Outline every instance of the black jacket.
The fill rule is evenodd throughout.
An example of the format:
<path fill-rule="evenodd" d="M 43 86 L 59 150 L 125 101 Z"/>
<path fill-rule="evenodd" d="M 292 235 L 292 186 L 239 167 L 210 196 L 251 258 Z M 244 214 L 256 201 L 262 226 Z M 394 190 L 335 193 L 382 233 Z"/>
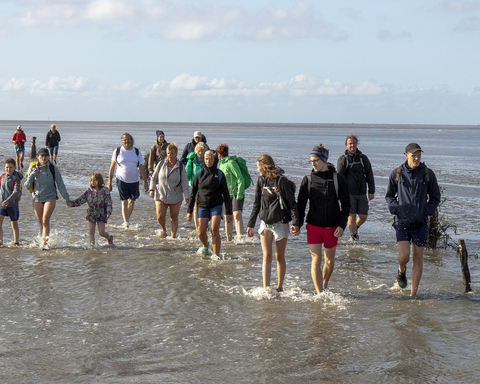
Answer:
<path fill-rule="evenodd" d="M 184 148 L 180 161 L 185 165 L 186 165 L 188 160 L 187 157 L 189 153 L 194 152 L 195 148 L 198 143 L 197 144 L 193 138 Z M 206 147 L 206 150 L 209 150 L 206 137 L 202 134 L 202 137 L 201 142 L 205 143 Z"/>
<path fill-rule="evenodd" d="M 45 146 L 49 148 L 52 148 L 58 146 L 58 144 L 61 140 L 60 134 L 59 133 L 57 129 L 54 133 L 50 129 L 47 133 L 46 137 Z"/>
<path fill-rule="evenodd" d="M 290 182 L 287 178 L 283 176 L 283 170 L 279 169 L 277 178 L 272 180 L 267 180 L 262 176 L 259 177 L 256 184 L 255 197 L 250 217 L 247 226 L 252 228 L 255 226 L 257 217 L 263 210 L 267 210 L 270 205 L 274 203 L 277 198 L 277 193 L 270 193 L 278 188 L 278 192 L 282 197 L 288 211 L 288 213 L 281 222 L 283 223 L 287 223 L 293 220 L 294 222 L 298 221 L 298 212 L 294 194 L 289 184 Z"/>
<path fill-rule="evenodd" d="M 375 185 L 373 172 L 370 161 L 367 156 L 357 149 L 356 153 L 353 156 L 347 149 L 344 154 L 340 156 L 337 162 L 337 173 L 344 176 L 347 182 L 349 193 L 353 195 L 365 195 L 367 192 L 366 187 L 368 184 L 368 194 L 375 194 Z"/>
<path fill-rule="evenodd" d="M 395 214 L 395 223 L 399 225 L 409 226 L 427 222 L 428 216 L 432 215 L 439 204 L 441 200 L 441 193 L 434 173 L 431 169 L 425 170 L 427 168 L 423 162 L 415 169 L 409 168 L 406 161 L 400 168 L 400 173 L 397 181 L 397 169 L 393 170 L 389 178 L 389 182 L 387 188 L 386 199 L 390 213 Z"/>
<path fill-rule="evenodd" d="M 311 172 L 311 179 L 310 190 L 308 190 L 308 176 L 304 177 L 300 185 L 297 203 L 299 214 L 299 222 L 292 224 L 301 227 L 304 223 L 306 205 L 309 199 L 309 208 L 306 220 L 307 223 L 320 227 L 340 227 L 344 230 L 347 224 L 350 208 L 350 197 L 349 192 L 345 178 L 341 175 L 337 173 L 338 187 L 338 198 L 336 192 L 333 178 L 334 166 L 328 162 L 328 170 L 324 172 Z"/>
<path fill-rule="evenodd" d="M 217 157 L 214 164 L 211 168 L 205 167 L 195 175 L 188 208 L 186 213 L 192 213 L 195 205 L 195 199 L 198 194 L 197 202 L 197 206 L 201 208 L 212 208 L 225 203 L 225 215 L 232 215 L 232 204 L 225 176 L 222 171 L 217 168 L 218 161 Z"/>

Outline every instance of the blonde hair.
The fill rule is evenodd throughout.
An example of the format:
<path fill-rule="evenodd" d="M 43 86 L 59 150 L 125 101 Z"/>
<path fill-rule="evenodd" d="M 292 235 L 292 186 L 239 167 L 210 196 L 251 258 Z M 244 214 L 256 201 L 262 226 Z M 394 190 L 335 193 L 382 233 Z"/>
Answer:
<path fill-rule="evenodd" d="M 198 151 L 202 150 L 200 149 L 206 150 L 206 146 L 205 143 L 201 142 L 199 142 L 195 147 L 194 151 L 198 156 Z"/>
<path fill-rule="evenodd" d="M 270 155 L 266 154 L 260 156 L 257 160 L 257 162 L 261 164 L 265 170 L 265 179 L 270 180 L 274 179 L 278 176 L 276 167 L 273 159 Z"/>
<path fill-rule="evenodd" d="M 178 148 L 176 144 L 174 143 L 170 143 L 167 147 L 167 151 L 174 152 L 178 154 Z"/>

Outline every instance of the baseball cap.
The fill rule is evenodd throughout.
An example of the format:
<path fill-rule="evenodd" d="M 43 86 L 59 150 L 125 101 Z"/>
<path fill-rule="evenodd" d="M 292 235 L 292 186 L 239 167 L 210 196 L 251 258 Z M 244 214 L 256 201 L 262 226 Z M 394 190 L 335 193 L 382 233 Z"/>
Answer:
<path fill-rule="evenodd" d="M 416 143 L 411 143 L 407 145 L 405 149 L 405 154 L 408 153 L 414 153 L 418 151 L 419 151 L 423 152 L 420 146 Z"/>

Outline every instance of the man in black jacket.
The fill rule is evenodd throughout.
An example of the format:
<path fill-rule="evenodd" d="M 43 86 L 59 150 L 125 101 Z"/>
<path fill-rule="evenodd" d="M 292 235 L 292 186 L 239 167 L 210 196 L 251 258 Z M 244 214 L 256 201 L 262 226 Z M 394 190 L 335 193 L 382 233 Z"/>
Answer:
<path fill-rule="evenodd" d="M 358 234 L 358 228 L 366 221 L 369 207 L 369 200 L 374 199 L 375 189 L 374 177 L 370 161 L 361 151 L 357 149 L 358 143 L 358 137 L 354 134 L 349 134 L 345 140 L 345 144 L 347 149 L 344 154 L 340 156 L 337 162 L 337 172 L 346 178 L 347 183 L 350 196 L 351 207 L 348 221 L 348 225 L 351 236 L 351 241 L 356 241 L 359 239 Z M 367 184 L 368 186 L 368 199 L 367 196 Z"/>

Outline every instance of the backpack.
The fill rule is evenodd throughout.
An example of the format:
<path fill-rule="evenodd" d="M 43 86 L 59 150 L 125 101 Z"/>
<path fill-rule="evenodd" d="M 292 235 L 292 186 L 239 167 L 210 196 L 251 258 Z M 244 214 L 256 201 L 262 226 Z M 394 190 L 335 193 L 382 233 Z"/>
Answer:
<path fill-rule="evenodd" d="M 244 180 L 244 188 L 245 190 L 250 187 L 251 183 L 251 177 L 248 170 L 246 163 L 246 162 L 242 157 L 236 156 L 230 156 L 229 161 L 235 161 L 239 167 L 240 170 Z"/>
<path fill-rule="evenodd" d="M 49 163 L 49 168 L 51 173 L 53 177 L 54 185 L 55 183 L 56 195 L 56 199 L 58 199 L 57 186 L 55 178 L 55 168 L 53 164 L 51 163 Z M 37 164 L 37 161 L 34 161 L 30 163 L 30 167 L 31 167 L 36 164 Z M 33 187 L 28 190 L 30 191 L 28 192 L 33 193 L 34 187 L 34 185 L 31 186 Z"/>
<path fill-rule="evenodd" d="M 23 193 L 22 189 L 22 185 L 20 181 L 23 179 L 21 178 L 19 178 L 19 187 L 20 195 L 24 194 Z M 15 188 L 16 182 L 16 178 L 15 172 L 13 173 L 14 181 L 13 188 Z M 7 173 L 2 173 L 4 174 L 0 175 L 0 185 L 3 178 L 6 174 Z M 6 186 L 5 187 L 6 189 Z"/>
<path fill-rule="evenodd" d="M 275 187 L 265 187 L 264 184 L 265 180 L 263 176 L 260 180 L 262 191 L 262 195 L 264 190 L 271 194 L 276 194 L 276 199 L 273 203 L 269 205 L 268 210 L 264 209 L 263 204 L 263 199 L 261 199 L 261 207 L 259 217 L 267 224 L 273 224 L 286 220 L 290 221 L 290 212 L 285 203 L 283 198 L 279 192 L 279 188 L 278 186 L 281 178 L 285 177 L 288 182 L 288 188 L 290 188 L 294 196 L 296 187 L 294 182 L 288 179 L 284 176 L 278 176 Z"/>
<path fill-rule="evenodd" d="M 338 178 L 337 173 L 335 170 L 333 173 L 333 180 L 336 194 L 337 200 L 338 198 Z M 311 178 L 311 175 L 307 175 L 307 183 L 308 197 L 310 197 Z M 327 182 L 331 180 L 326 180 Z"/>
<path fill-rule="evenodd" d="M 398 185 L 399 180 L 401 173 L 401 167 L 397 167 L 396 169 L 396 173 L 395 178 L 394 180 L 396 185 Z M 430 181 L 430 170 L 429 168 L 425 166 L 425 179 L 427 183 Z"/>
<path fill-rule="evenodd" d="M 117 147 L 115 154 L 115 161 L 118 165 L 118 161 L 117 160 L 121 147 Z M 137 158 L 138 158 L 139 154 L 139 149 L 136 147 L 134 147 Z M 139 164 L 140 166 L 138 159 L 137 161 L 137 167 L 139 167 Z"/>

